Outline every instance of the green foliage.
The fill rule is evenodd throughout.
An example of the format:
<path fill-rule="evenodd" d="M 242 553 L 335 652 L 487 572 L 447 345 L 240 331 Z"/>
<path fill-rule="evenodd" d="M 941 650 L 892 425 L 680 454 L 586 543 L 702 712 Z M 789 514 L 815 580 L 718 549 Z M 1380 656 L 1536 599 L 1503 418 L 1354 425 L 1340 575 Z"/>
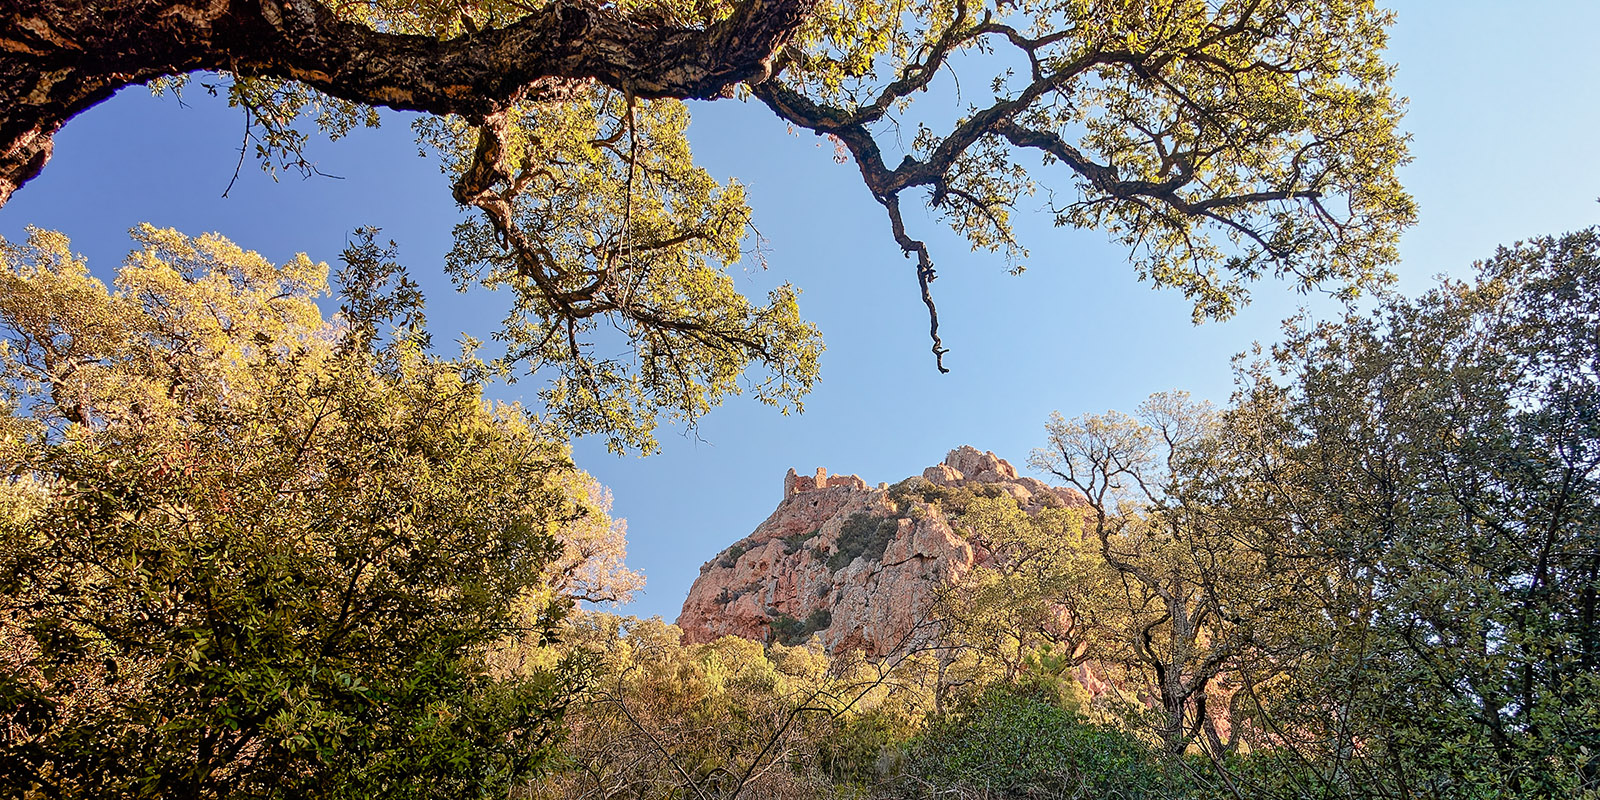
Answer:
<path fill-rule="evenodd" d="M 1014 682 L 1020 689 L 1069 710 L 1082 714 L 1088 711 L 1091 700 L 1089 693 L 1071 672 L 1080 660 L 1071 650 L 1045 641 L 1034 649 L 1025 653 L 1020 677 Z"/>
<path fill-rule="evenodd" d="M 954 518 L 966 513 L 975 502 L 986 499 L 1010 498 L 1003 488 L 994 484 L 969 484 L 953 487 L 940 486 L 920 476 L 913 476 L 890 486 L 888 494 L 902 513 L 908 513 L 912 503 L 919 502 L 931 504 L 948 517 Z M 1048 507 L 1060 507 L 1059 499 L 1044 494 L 1042 503 Z"/>
<path fill-rule="evenodd" d="M 1269 273 L 1305 288 L 1333 280 L 1349 295 L 1384 280 L 1400 230 L 1414 219 L 1415 207 L 1393 174 L 1407 159 L 1405 137 L 1396 130 L 1403 103 L 1389 87 L 1392 69 L 1381 57 L 1392 13 L 1368 1 L 1221 3 L 1192 0 L 984 3 L 887 1 L 866 3 L 825 3 L 807 29 L 792 68 L 753 91 L 786 120 L 837 136 L 879 194 L 887 188 L 929 187 L 934 211 L 977 249 L 998 250 L 1019 262 L 1027 252 L 1013 236 L 1012 212 L 1037 190 L 1070 198 L 1052 203 L 1058 225 L 1101 229 L 1126 248 L 1139 278 L 1180 290 L 1194 303 L 1195 317 L 1228 316 L 1247 298 L 1247 284 Z M 947 69 L 978 92 L 963 94 L 964 112 L 954 122 L 916 110 L 924 85 Z M 897 165 L 881 156 L 884 117 L 918 121 L 905 163 Z M 994 60 L 962 57 L 972 51 L 998 53 Z"/>
<path fill-rule="evenodd" d="M 719 558 L 717 562 L 720 567 L 727 569 L 733 568 L 744 553 L 748 552 L 754 545 L 753 541 L 746 539 L 738 542 L 728 548 Z"/>
<path fill-rule="evenodd" d="M 841 570 L 859 558 L 864 558 L 869 562 L 880 561 L 887 546 L 898 533 L 899 518 L 876 516 L 862 510 L 851 515 L 843 525 L 833 551 L 827 560 L 827 567 L 834 572 Z"/>
<path fill-rule="evenodd" d="M 1087 722 L 1082 716 L 1034 693 L 997 686 L 982 695 L 969 705 L 932 721 L 927 731 L 911 741 L 907 782 L 915 796 L 940 796 L 947 793 L 963 796 L 1037 798 L 1166 797 L 1172 789 L 1152 751 L 1138 739 L 1115 727 Z"/>
<path fill-rule="evenodd" d="M 1084 546 L 1082 515 L 1072 510 L 1047 508 L 1029 515 L 1010 497 L 983 498 L 973 495 L 960 498 L 964 513 L 952 520 L 953 527 L 982 543 L 994 556 L 992 564 L 974 567 L 938 598 L 933 609 L 947 640 L 968 650 L 979 668 L 996 672 L 1003 680 L 1015 682 L 1047 673 L 1038 659 L 1054 645 L 1059 645 L 1059 658 L 1083 657 L 1088 619 L 1096 618 L 1081 600 L 1098 591 L 1102 583 L 1093 552 Z M 1051 662 L 1048 673 L 1062 675 L 1071 664 Z"/>
<path fill-rule="evenodd" d="M 924 699 L 914 688 L 916 677 L 900 669 L 843 658 L 831 659 L 815 646 L 764 645 L 730 636 L 699 645 L 683 645 L 680 631 L 659 621 L 580 613 L 573 616 L 561 641 L 545 650 L 548 657 L 580 652 L 595 668 L 593 678 L 567 715 L 568 738 L 552 772 L 518 790 L 517 798 L 582 800 L 621 797 L 659 798 L 752 796 L 780 800 L 808 800 L 835 794 L 819 755 L 823 742 L 837 742 L 857 717 L 876 715 L 895 722 L 894 731 L 906 730 L 912 715 L 908 704 Z"/>
<path fill-rule="evenodd" d="M 342 316 L 325 323 L 314 301 L 326 288 L 326 267 L 300 256 L 279 267 L 214 235 L 195 239 L 144 226 L 113 293 L 91 277 L 60 235 L 34 231 L 27 245 L 0 244 L 0 350 L 6 398 L 0 519 L 0 724 L 0 796 L 122 797 L 498 797 L 544 762 L 576 674 L 570 661 L 510 676 L 494 666 L 491 651 L 509 640 L 536 643 L 550 635 L 567 606 L 549 570 L 563 556 L 562 527 L 594 513 L 561 441 L 517 407 L 490 408 L 483 400 L 481 362 L 428 355 L 415 288 L 367 233 L 347 252 Z"/>
<path fill-rule="evenodd" d="M 1234 481 L 1236 458 L 1226 450 L 1223 419 L 1211 405 L 1192 401 L 1185 392 L 1155 393 L 1131 415 L 1113 412 L 1066 419 L 1054 414 L 1047 426 L 1050 446 L 1035 452 L 1029 463 L 1051 472 L 1080 491 L 1088 504 L 1084 534 L 1076 554 L 1048 559 L 1068 568 L 1051 581 L 1046 595 L 1069 612 L 1070 643 L 1136 695 L 1123 709 L 1128 723 L 1157 735 L 1174 759 L 1195 745 L 1216 753 L 1238 746 L 1222 717 L 1237 695 L 1237 679 L 1263 683 L 1275 677 L 1284 641 L 1302 622 L 1293 610 L 1304 587 L 1320 579 L 1316 567 L 1307 559 L 1277 560 L 1272 532 L 1251 526 L 1252 520 L 1270 512 L 1218 499 L 1217 487 Z"/>
<path fill-rule="evenodd" d="M 898 507 L 905 504 L 914 497 L 929 502 L 921 495 L 926 488 L 935 486 L 932 482 L 920 476 L 913 476 L 890 485 L 887 493 L 889 497 Z"/>
<path fill-rule="evenodd" d="M 783 283 L 756 303 L 738 291 L 730 271 L 742 260 L 751 218 L 743 187 L 733 180 L 723 186 L 693 161 L 687 138 L 688 110 L 680 101 L 636 101 L 603 87 L 585 87 L 562 103 L 529 104 L 513 110 L 501 135 L 508 163 L 537 165 L 538 176 L 513 195 L 508 220 L 518 233 L 513 249 L 493 217 L 473 217 L 458 225 L 447 267 L 458 283 L 510 290 L 515 302 L 495 338 L 506 346 L 505 359 L 544 381 L 538 392 L 549 412 L 570 434 L 603 434 L 613 449 L 653 450 L 658 419 L 689 425 L 729 396 L 745 393 L 786 413 L 798 409 L 815 380 L 822 343 L 816 327 L 800 318 L 797 288 Z M 468 169 L 474 134 L 453 121 L 436 123 L 437 142 L 456 160 L 451 169 Z"/>
<path fill-rule="evenodd" d="M 824 609 L 817 609 L 811 613 L 803 621 L 786 614 L 780 614 L 769 624 L 773 641 L 786 646 L 796 646 L 805 643 L 814 632 L 825 629 L 831 625 L 831 611 Z"/>
<path fill-rule="evenodd" d="M 770 624 L 772 640 L 782 644 L 791 646 L 803 642 L 810 632 L 806 627 L 806 623 L 787 614 L 779 614 Z"/>
<path fill-rule="evenodd" d="M 805 532 L 794 534 L 783 538 L 786 554 L 791 554 L 797 552 L 804 547 L 805 543 L 816 537 L 821 532 L 820 528 Z"/>
<path fill-rule="evenodd" d="M 832 615 L 830 610 L 824 609 L 816 609 L 808 615 L 804 625 L 810 630 L 815 631 L 822 630 L 831 626 L 832 620 Z"/>
<path fill-rule="evenodd" d="M 914 722 L 885 708 L 873 708 L 863 713 L 848 717 L 832 731 L 829 736 L 818 743 L 818 764 L 828 777 L 845 787 L 857 787 L 866 792 L 893 779 L 904 766 L 905 746 L 915 733 Z"/>
<path fill-rule="evenodd" d="M 9 649 L 0 667 L 0 796 L 479 797 L 721 796 L 1188 797 L 1594 797 L 1600 789 L 1600 632 L 1595 531 L 1600 528 L 1600 232 L 1587 231 L 1510 247 L 1480 266 L 1480 277 L 1329 324 L 1290 326 L 1286 343 L 1244 370 L 1237 402 L 1219 412 L 1176 393 L 1155 395 L 1135 413 L 1052 419 L 1036 463 L 1081 487 L 1094 513 L 1051 507 L 1027 514 L 997 486 L 947 488 L 914 478 L 889 489 L 901 515 L 933 509 L 994 554 L 940 597 L 938 658 L 830 659 L 805 639 L 832 623 L 830 611 L 772 620 L 772 646 L 732 638 L 686 647 L 670 625 L 586 614 L 562 623 L 569 593 L 621 583 L 573 582 L 573 526 L 594 525 L 580 551 L 606 547 L 604 507 L 552 429 L 514 407 L 487 407 L 481 389 L 494 364 L 431 356 L 418 293 L 368 231 L 346 252 L 340 317 L 325 322 L 314 301 L 326 290 L 326 268 L 301 257 L 276 266 L 223 240 L 144 228 L 114 293 L 93 279 L 59 235 L 35 231 L 27 245 L 0 244 L 0 467 L 0 637 Z M 845 520 L 829 568 L 881 559 L 903 519 L 860 512 Z M 1091 700 L 1073 675 L 1085 663 L 1113 687 Z M 743 540 L 717 560 L 730 568 L 753 544 Z M 783 539 L 792 553 L 816 538 L 815 530 Z M 572 737 L 550 761 L 559 731 Z"/>
<path fill-rule="evenodd" d="M 1028 250 L 1015 236 L 1014 211 L 1043 189 L 1057 225 L 1101 230 L 1127 250 L 1136 276 L 1189 297 L 1196 319 L 1229 316 L 1248 300 L 1250 284 L 1270 275 L 1302 291 L 1323 288 L 1350 297 L 1387 282 L 1399 235 L 1416 215 L 1395 174 L 1410 158 L 1384 49 L 1392 13 L 1369 0 L 1248 2 L 1087 0 L 967 3 L 947 0 L 826 1 L 809 6 L 802 28 L 756 82 L 735 91 L 763 102 L 781 121 L 830 137 L 839 160 L 853 159 L 908 254 L 922 246 L 904 228 L 899 202 L 907 191 L 928 192 L 930 209 L 975 248 L 1000 252 L 1020 272 Z M 549 381 L 540 396 L 569 432 L 603 434 L 613 447 L 651 450 L 660 419 L 689 424 L 731 395 L 746 392 L 785 411 L 796 409 L 817 378 L 820 334 L 798 315 L 798 288 L 785 284 L 754 300 L 739 294 L 730 275 L 751 251 L 752 212 L 740 183 L 721 183 L 694 163 L 687 140 L 688 107 L 670 98 L 643 100 L 614 83 L 571 81 L 517 94 L 489 119 L 426 117 L 415 123 L 423 143 L 459 181 L 457 199 L 484 212 L 459 225 L 447 268 L 461 283 L 505 288 L 514 299 L 499 336 L 508 360 Z M 251 134 L 264 165 L 314 169 L 303 153 L 311 127 L 335 137 L 377 121 L 369 86 L 343 86 L 348 98 L 327 97 L 293 81 L 236 76 L 225 91 L 261 130 Z M 332 13 L 351 24 L 441 40 L 515 24 L 535 7 L 507 0 L 453 4 L 387 1 L 329 5 Z M 614 5 L 647 24 L 702 27 L 728 18 L 734 3 L 630 0 Z M 949 74 L 968 87 L 952 120 L 947 99 L 921 100 L 934 77 Z M 167 76 L 157 87 L 180 87 L 182 76 Z M 889 144 L 883 137 L 904 128 L 904 142 Z M 883 153 L 907 150 L 893 167 Z"/>
<path fill-rule="evenodd" d="M 1178 393 L 1155 395 L 1133 415 L 1110 413 L 1049 422 L 1050 447 L 1032 462 L 1082 489 L 1093 512 L 1081 543 L 1035 537 L 1037 522 L 985 501 L 970 505 L 964 519 L 987 538 L 1018 547 L 992 571 L 975 571 L 947 606 L 953 629 L 986 653 L 985 634 L 1023 654 L 1020 637 L 1005 639 L 992 631 L 1039 631 L 1067 646 L 1048 660 L 1083 658 L 1124 691 L 1120 720 L 1161 740 L 1169 764 L 1203 751 L 1217 784 L 1280 797 L 1594 797 L 1600 790 L 1600 627 L 1591 611 L 1600 582 L 1595 534 L 1600 503 L 1600 367 L 1600 232 L 1588 230 L 1502 249 L 1471 282 L 1451 281 L 1415 300 L 1386 296 L 1375 311 L 1324 323 L 1290 322 L 1287 341 L 1243 369 L 1235 405 L 1219 413 Z M 1043 660 L 1026 656 L 1020 673 L 1054 669 Z"/>
<path fill-rule="evenodd" d="M 1374 314 L 1348 317 L 1335 324 L 1293 325 L 1286 342 L 1245 374 L 1251 392 L 1232 414 L 1232 444 L 1244 455 L 1227 499 L 1233 507 L 1293 509 L 1285 525 L 1271 530 L 1282 551 L 1320 563 L 1322 590 L 1295 598 L 1303 622 L 1292 642 L 1306 654 L 1284 678 L 1261 690 L 1261 707 L 1275 729 L 1305 732 L 1278 747 L 1323 767 L 1309 785 L 1361 797 L 1416 792 L 1439 796 L 1593 796 L 1600 788 L 1600 623 L 1592 612 L 1600 582 L 1596 532 L 1600 530 L 1600 423 L 1600 232 L 1593 229 L 1506 247 L 1479 267 L 1476 281 L 1451 281 L 1415 300 L 1388 298 Z"/>

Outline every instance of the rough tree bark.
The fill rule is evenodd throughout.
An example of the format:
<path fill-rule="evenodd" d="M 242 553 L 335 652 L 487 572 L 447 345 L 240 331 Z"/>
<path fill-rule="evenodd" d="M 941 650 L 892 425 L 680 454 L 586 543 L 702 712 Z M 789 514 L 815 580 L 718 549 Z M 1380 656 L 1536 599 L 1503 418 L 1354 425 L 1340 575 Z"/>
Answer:
<path fill-rule="evenodd" d="M 330 96 L 370 105 L 483 119 L 540 83 L 593 79 L 643 98 L 708 98 L 742 81 L 758 82 L 770 72 L 772 59 L 813 8 L 817 0 L 745 0 L 727 20 L 705 29 L 655 26 L 582 0 L 558 0 L 506 27 L 472 33 L 449 40 L 387 32 L 345 22 L 317 0 L 0 0 L 0 205 L 43 168 L 51 153 L 53 136 L 69 120 L 128 85 L 199 71 L 298 80 Z"/>
<path fill-rule="evenodd" d="M 204 70 L 294 82 L 347 102 L 460 117 L 473 127 L 479 146 L 454 188 L 457 201 L 483 210 L 537 293 L 567 320 L 618 312 L 583 275 L 560 275 L 514 216 L 524 164 L 505 163 L 508 110 L 521 100 L 559 100 L 593 80 L 640 99 L 715 97 L 741 83 L 789 125 L 831 137 L 856 162 L 866 187 L 885 210 L 896 242 L 914 265 L 938 369 L 945 353 L 930 285 L 937 277 L 932 255 L 901 214 L 904 192 L 925 189 L 930 209 L 978 248 L 1026 257 L 1010 223 L 1019 203 L 1049 171 L 1070 182 L 1064 204 L 1049 203 L 1058 225 L 1105 229 L 1126 246 L 1138 274 L 1193 298 L 1195 319 L 1226 317 L 1249 298 L 1243 286 L 1270 273 L 1307 289 L 1338 280 L 1348 294 L 1385 281 L 1399 231 L 1414 220 L 1414 207 L 1393 176 L 1407 154 L 1380 51 L 1388 13 L 1359 3 L 1349 9 L 1310 0 L 1229 3 L 1093 1 L 1068 13 L 1035 3 L 957 1 L 904 18 L 866 3 L 859 31 L 827 34 L 801 48 L 788 45 L 821 0 L 740 0 L 723 22 L 693 26 L 665 22 L 664 6 L 623 15 L 610 0 L 511 0 L 527 14 L 506 26 L 475 30 L 462 7 L 467 34 L 447 40 L 355 24 L 332 10 L 348 0 L 0 0 L 0 204 L 45 166 L 54 134 L 70 119 L 127 85 Z M 987 100 L 892 164 L 877 141 L 959 53 L 1009 52 Z M 826 52 L 835 45 L 871 54 L 872 74 L 854 75 Z M 649 328 L 662 324 L 636 308 L 632 321 Z M 1079 136 L 1082 113 L 1094 120 L 1094 136 Z M 846 78 L 853 88 L 841 93 L 824 88 Z"/>

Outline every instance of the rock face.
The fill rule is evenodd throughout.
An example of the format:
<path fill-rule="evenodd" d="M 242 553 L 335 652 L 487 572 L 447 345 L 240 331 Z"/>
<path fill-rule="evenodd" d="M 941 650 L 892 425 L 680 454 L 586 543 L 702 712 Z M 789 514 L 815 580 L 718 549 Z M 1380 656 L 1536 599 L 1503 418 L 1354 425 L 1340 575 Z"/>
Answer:
<path fill-rule="evenodd" d="M 816 633 L 830 651 L 861 648 L 869 656 L 887 655 L 917 637 L 936 589 L 991 557 L 982 544 L 964 538 L 930 505 L 914 498 L 896 504 L 886 483 L 871 488 L 856 475 L 829 475 L 824 468 L 809 476 L 790 470 L 784 480 L 784 497 L 773 514 L 750 534 L 705 564 L 690 591 L 677 622 L 689 642 L 705 642 L 730 634 L 758 640 L 801 641 Z M 1029 510 L 1049 505 L 1081 505 L 1083 500 L 1076 492 L 1017 475 L 1011 464 L 993 454 L 964 446 L 950 452 L 943 463 L 925 469 L 921 478 L 950 489 L 975 485 L 1008 494 Z"/>

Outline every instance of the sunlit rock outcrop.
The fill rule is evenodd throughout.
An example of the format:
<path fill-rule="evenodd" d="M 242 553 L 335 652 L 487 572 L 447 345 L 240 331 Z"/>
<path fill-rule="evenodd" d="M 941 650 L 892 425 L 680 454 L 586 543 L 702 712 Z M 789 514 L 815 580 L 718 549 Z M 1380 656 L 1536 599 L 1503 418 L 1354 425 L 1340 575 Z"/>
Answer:
<path fill-rule="evenodd" d="M 935 591 L 991 557 L 983 543 L 960 535 L 932 505 L 882 483 L 873 488 L 856 475 L 830 475 L 822 468 L 813 475 L 800 475 L 791 469 L 783 481 L 783 499 L 767 521 L 704 565 L 685 602 L 677 622 L 690 642 L 704 642 L 729 634 L 760 640 L 801 641 L 815 634 L 830 651 L 859 648 L 869 655 L 886 655 L 933 631 L 924 623 Z M 1007 494 L 1028 511 L 1050 505 L 1082 505 L 1078 493 L 1018 475 L 1011 464 L 993 454 L 963 445 L 917 478 L 939 486 Z"/>

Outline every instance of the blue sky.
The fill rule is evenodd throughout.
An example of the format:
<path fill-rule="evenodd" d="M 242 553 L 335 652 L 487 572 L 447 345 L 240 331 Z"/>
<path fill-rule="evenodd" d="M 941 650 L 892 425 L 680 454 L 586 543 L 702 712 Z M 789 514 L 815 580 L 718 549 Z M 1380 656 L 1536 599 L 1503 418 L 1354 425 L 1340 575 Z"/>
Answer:
<path fill-rule="evenodd" d="M 1094 232 L 1054 230 L 1043 212 L 1023 219 L 1020 232 L 1033 254 L 1027 273 L 1010 277 L 1001 259 L 969 250 L 920 213 L 908 213 L 908 223 L 933 246 L 941 277 L 935 284 L 950 375 L 935 372 L 911 264 L 902 258 L 852 165 L 836 165 L 826 141 L 791 134 L 763 106 L 723 101 L 695 105 L 691 135 L 699 161 L 720 178 L 736 176 L 747 185 L 769 252 L 767 272 L 737 272 L 740 285 L 756 293 L 783 279 L 802 287 L 802 310 L 821 326 L 827 345 L 821 382 L 798 417 L 735 398 L 703 420 L 694 435 L 664 429 L 659 456 L 612 457 L 597 440 L 575 443 L 578 462 L 612 488 L 630 530 L 630 564 L 646 573 L 649 586 L 627 611 L 674 617 L 701 563 L 755 527 L 778 502 L 786 468 L 855 473 L 872 483 L 913 475 L 962 443 L 994 451 L 1019 465 L 1041 440 L 1046 416 L 1132 408 L 1151 392 L 1177 388 L 1223 403 L 1231 390 L 1230 358 L 1256 341 L 1273 341 L 1281 321 L 1308 299 L 1270 281 L 1254 287 L 1255 302 L 1234 320 L 1193 327 L 1183 298 L 1136 282 L 1123 253 Z M 243 114 L 195 91 L 184 107 L 134 88 L 71 122 L 60 136 L 51 166 L 0 210 L 0 235 L 16 239 L 27 224 L 66 231 L 100 274 L 108 276 L 128 251 L 127 229 L 142 220 L 196 234 L 215 230 L 278 261 L 300 251 L 332 263 L 355 226 L 381 225 L 429 293 L 430 319 L 440 341 L 466 332 L 485 338 L 505 307 L 502 297 L 453 293 L 439 266 L 460 215 L 434 162 L 419 157 L 404 116 L 389 114 L 384 128 L 314 145 L 310 155 L 335 179 L 286 177 L 276 184 L 248 164 L 228 199 L 220 198 L 237 162 Z M 1401 176 L 1421 207 L 1421 221 L 1403 239 L 1402 288 L 1423 291 L 1441 273 L 1464 275 L 1499 244 L 1599 223 L 1600 48 L 1592 47 L 1600 6 L 1590 2 L 1400 2 L 1388 57 L 1399 65 L 1397 91 L 1411 99 L 1406 121 L 1415 160 Z M 511 398 L 536 388 L 527 382 L 497 392 Z"/>

